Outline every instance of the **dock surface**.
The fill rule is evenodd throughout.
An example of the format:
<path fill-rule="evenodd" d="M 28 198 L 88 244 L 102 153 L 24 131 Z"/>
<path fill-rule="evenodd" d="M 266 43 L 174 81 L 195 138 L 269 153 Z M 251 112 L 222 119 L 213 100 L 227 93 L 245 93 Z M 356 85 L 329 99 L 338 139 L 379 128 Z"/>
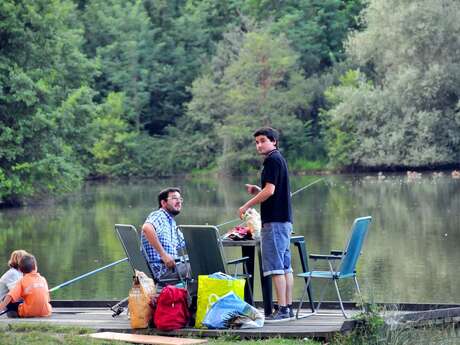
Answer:
<path fill-rule="evenodd" d="M 8 318 L 4 315 L 0 316 L 0 327 L 10 324 L 32 323 L 47 323 L 57 326 L 68 326 L 89 328 L 97 332 L 112 332 L 189 337 L 214 337 L 229 335 L 247 339 L 253 338 L 257 339 L 273 337 L 292 338 L 313 338 L 327 340 L 337 334 L 352 330 L 357 323 L 352 318 L 346 319 L 342 316 L 339 309 L 323 309 L 318 313 L 305 318 L 278 323 L 265 324 L 262 328 L 217 330 L 188 328 L 167 332 L 152 328 L 146 329 L 132 330 L 126 309 L 120 315 L 113 317 L 113 311 L 107 307 L 103 307 L 104 302 L 98 303 L 79 301 L 54 305 L 52 316 L 43 318 L 32 318 L 20 319 Z M 460 324 L 460 305 L 426 304 L 384 304 L 380 306 L 387 310 L 382 315 L 386 321 L 394 324 L 418 326 L 445 323 Z M 347 313 L 350 317 L 359 313 L 354 304 L 350 304 L 351 309 L 347 309 Z M 302 314 L 308 314 L 309 310 L 305 309 Z"/>
<path fill-rule="evenodd" d="M 261 328 L 249 329 L 214 330 L 190 328 L 186 328 L 170 332 L 166 332 L 155 329 L 134 330 L 134 333 L 164 335 L 195 336 L 200 336 L 215 337 L 229 334 L 243 338 L 265 338 L 277 336 L 291 338 L 321 338 L 328 339 L 334 334 L 341 331 L 343 325 L 345 320 L 338 310 L 322 310 L 319 314 L 313 315 L 306 318 L 278 323 L 266 324 Z M 118 332 L 131 333 L 132 331 L 127 313 L 125 312 L 118 316 L 112 317 L 113 312 L 108 308 L 84 308 L 74 307 L 72 308 L 54 308 L 52 316 L 41 318 L 36 318 L 18 319 L 8 318 L 4 315 L 0 317 L 0 324 L 37 323 L 49 323 L 58 326 L 64 326 L 85 327 L 90 328 L 97 332 Z M 349 311 L 352 315 L 357 313 L 357 311 Z"/>

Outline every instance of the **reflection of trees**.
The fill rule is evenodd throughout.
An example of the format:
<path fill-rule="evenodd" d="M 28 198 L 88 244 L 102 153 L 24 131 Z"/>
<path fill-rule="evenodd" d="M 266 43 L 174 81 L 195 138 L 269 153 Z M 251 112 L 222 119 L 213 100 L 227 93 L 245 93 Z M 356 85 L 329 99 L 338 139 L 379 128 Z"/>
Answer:
<path fill-rule="evenodd" d="M 460 262 L 460 255 L 457 248 L 460 239 L 458 211 L 460 207 L 460 182 L 449 178 L 432 179 L 427 177 L 411 182 L 404 177 L 387 177 L 384 181 L 374 178 L 333 176 L 326 178 L 326 183 L 319 183 L 293 197 L 295 233 L 305 235 L 309 252 L 320 253 L 342 248 L 348 237 L 352 221 L 356 216 L 373 215 L 373 223 L 358 267 L 364 291 L 377 301 L 454 302 L 459 298 L 457 289 L 460 279 L 453 273 Z M 156 197 L 159 190 L 168 185 L 179 185 L 183 190 L 186 202 L 177 223 L 197 224 L 202 223 L 218 224 L 237 217 L 236 209 L 248 198 L 242 185 L 246 182 L 258 182 L 254 178 L 218 179 L 205 178 L 93 184 L 80 193 L 68 197 L 52 205 L 0 211 L 0 244 L 4 250 L 0 254 L 0 264 L 5 265 L 12 249 L 23 248 L 38 256 L 40 271 L 48 280 L 51 287 L 125 256 L 114 231 L 114 223 L 128 223 L 140 227 L 149 211 L 157 207 Z M 57 291 L 52 298 L 98 298 L 121 297 L 129 290 L 131 273 L 128 264 L 123 264 Z M 296 190 L 317 179 L 309 176 L 291 177 L 292 191 Z M 300 263 L 294 251 L 293 266 L 296 272 L 300 271 Z M 295 295 L 299 296 L 302 285 L 297 279 Z M 229 258 L 239 254 L 229 251 Z"/>
<path fill-rule="evenodd" d="M 360 269 L 370 285 L 375 285 L 374 292 L 379 295 L 374 297 L 378 300 L 415 301 L 425 301 L 427 296 L 431 296 L 433 302 L 452 301 L 451 289 L 458 284 L 458 279 L 454 277 L 447 280 L 447 274 L 454 268 L 453 263 L 459 258 L 453 258 L 450 254 L 456 253 L 455 247 L 458 242 L 458 219 L 450 217 L 459 206 L 458 192 L 459 184 L 449 179 L 432 180 L 428 178 L 412 182 L 396 177 L 382 181 L 371 179 L 345 180 L 330 192 L 331 200 L 329 205 L 338 215 L 334 218 L 336 229 L 343 228 L 342 221 L 351 222 L 354 217 L 369 214 L 374 217 L 368 241 L 365 247 Z M 447 243 L 443 236 L 444 232 L 449 232 L 450 239 Z M 452 279 L 457 280 L 455 285 Z"/>

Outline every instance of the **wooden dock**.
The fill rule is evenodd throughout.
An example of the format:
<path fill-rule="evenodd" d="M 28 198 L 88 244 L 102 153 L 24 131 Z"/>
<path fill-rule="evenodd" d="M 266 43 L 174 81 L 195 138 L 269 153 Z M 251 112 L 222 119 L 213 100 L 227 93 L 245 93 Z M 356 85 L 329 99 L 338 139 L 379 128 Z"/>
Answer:
<path fill-rule="evenodd" d="M 272 337 L 329 339 L 335 334 L 350 331 L 355 327 L 356 323 L 353 319 L 344 319 L 339 309 L 322 309 L 320 313 L 302 319 L 273 324 L 265 324 L 263 328 L 250 329 L 212 330 L 204 329 L 186 328 L 171 332 L 166 332 L 155 329 L 132 330 L 129 321 L 126 311 L 117 317 L 112 317 L 113 312 L 107 307 L 97 306 L 90 306 L 91 303 L 81 303 L 79 307 L 77 302 L 65 304 L 54 307 L 52 316 L 45 318 L 13 319 L 0 315 L 0 325 L 24 323 L 48 323 L 59 326 L 86 327 L 98 332 L 115 332 L 145 334 L 198 337 L 216 337 L 224 335 L 230 335 L 242 338 L 255 338 L 259 339 Z M 438 305 L 436 309 L 431 305 L 399 305 L 400 309 L 396 312 L 391 312 L 391 318 L 400 324 L 409 322 L 413 324 L 419 322 L 425 323 L 430 322 L 451 321 L 460 322 L 460 305 Z M 358 309 L 352 309 L 347 311 L 351 316 L 358 313 Z"/>
<path fill-rule="evenodd" d="M 116 317 L 112 317 L 113 312 L 107 307 L 94 307 L 86 306 L 90 303 L 83 303 L 84 307 L 80 306 L 76 302 L 75 306 L 58 307 L 54 307 L 52 316 L 43 318 L 38 318 L 18 319 L 8 318 L 4 315 L 0 317 L 0 325 L 24 323 L 49 323 L 58 326 L 69 326 L 90 328 L 98 332 L 116 332 L 146 334 L 166 335 L 200 337 L 215 337 L 226 335 L 238 336 L 242 338 L 266 338 L 279 336 L 289 338 L 316 338 L 327 339 L 341 330 L 345 320 L 338 310 L 324 309 L 321 313 L 297 320 L 292 320 L 280 323 L 270 324 L 265 324 L 263 328 L 250 329 L 211 330 L 207 329 L 186 328 L 170 332 L 166 332 L 153 329 L 132 330 L 129 321 L 126 311 Z M 350 311 L 351 314 L 356 314 L 358 311 Z"/>

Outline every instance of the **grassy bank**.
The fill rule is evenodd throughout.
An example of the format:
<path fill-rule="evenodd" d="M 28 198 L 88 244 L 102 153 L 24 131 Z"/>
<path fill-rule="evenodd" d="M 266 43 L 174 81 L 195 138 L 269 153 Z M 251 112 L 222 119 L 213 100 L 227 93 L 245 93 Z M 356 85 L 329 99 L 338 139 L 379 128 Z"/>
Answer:
<path fill-rule="evenodd" d="M 459 330 L 455 324 L 433 327 L 428 327 L 415 329 L 409 328 L 393 329 L 385 327 L 380 322 L 369 324 L 365 324 L 349 334 L 338 336 L 324 344 L 331 345 L 432 345 L 460 345 L 460 335 Z M 22 344 L 35 345 L 56 345 L 60 344 L 81 345 L 120 345 L 124 342 L 99 340 L 84 336 L 94 331 L 90 329 L 74 327 L 65 327 L 41 324 L 4 325 L 0 330 L 0 345 Z M 260 340 L 241 340 L 236 337 L 208 338 L 208 345 L 232 345 L 236 343 L 240 345 L 321 345 L 321 343 L 310 339 L 286 339 L 276 338 Z"/>
<path fill-rule="evenodd" d="M 124 343 L 117 341 L 109 341 L 94 339 L 84 335 L 86 335 L 95 331 L 91 329 L 74 327 L 65 327 L 43 324 L 23 324 L 19 325 L 9 325 L 0 328 L 0 345 L 22 344 L 33 345 L 56 345 L 60 344 L 81 345 L 119 345 Z M 299 339 L 285 339 L 277 338 L 262 340 L 240 340 L 234 337 L 222 337 L 217 339 L 208 338 L 208 344 L 213 345 L 232 345 L 236 342 L 240 345 L 292 345 L 299 344 Z M 310 340 L 303 340 L 302 345 L 320 345 L 320 343 Z"/>

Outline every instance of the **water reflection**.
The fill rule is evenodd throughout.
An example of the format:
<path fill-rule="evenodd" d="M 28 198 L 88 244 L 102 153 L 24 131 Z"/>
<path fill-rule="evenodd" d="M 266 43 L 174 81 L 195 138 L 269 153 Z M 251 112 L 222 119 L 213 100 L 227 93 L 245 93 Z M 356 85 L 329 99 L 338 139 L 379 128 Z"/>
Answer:
<path fill-rule="evenodd" d="M 460 278 L 454 273 L 460 262 L 460 254 L 457 249 L 460 239 L 459 215 L 460 205 L 460 181 L 446 177 L 409 179 L 405 176 L 394 175 L 385 177 L 343 176 L 332 176 L 293 197 L 295 232 L 306 236 L 308 251 L 316 253 L 326 253 L 333 249 L 341 249 L 346 242 L 353 219 L 360 216 L 372 215 L 373 220 L 358 268 L 363 292 L 368 298 L 380 301 L 405 302 L 458 302 L 460 298 L 459 286 Z M 5 270 L 9 254 L 13 249 L 22 248 L 35 253 L 39 262 L 39 270 L 48 280 L 50 288 L 76 276 L 124 257 L 123 251 L 112 228 L 115 223 L 129 223 L 138 227 L 152 209 L 157 207 L 156 194 L 165 186 L 176 185 L 182 188 L 185 201 L 182 214 L 176 218 L 179 224 L 220 224 L 237 217 L 237 209 L 247 198 L 243 183 L 257 183 L 257 177 L 247 179 L 211 178 L 191 179 L 153 180 L 133 182 L 90 183 L 80 192 L 50 204 L 11 210 L 0 210 L 0 243 L 3 249 L 0 258 Z M 58 299 L 99 299 L 124 297 L 129 289 L 131 272 L 127 264 L 123 263 L 116 267 L 54 292 L 52 297 Z M 292 178 L 292 191 L 296 190 L 314 181 L 318 177 L 302 176 Z M 295 270 L 300 271 L 300 262 L 294 254 L 293 265 Z M 295 296 L 300 296 L 301 280 L 296 282 Z M 239 256 L 234 250 L 226 252 L 229 257 Z M 237 222 L 221 228 L 224 232 Z"/>

